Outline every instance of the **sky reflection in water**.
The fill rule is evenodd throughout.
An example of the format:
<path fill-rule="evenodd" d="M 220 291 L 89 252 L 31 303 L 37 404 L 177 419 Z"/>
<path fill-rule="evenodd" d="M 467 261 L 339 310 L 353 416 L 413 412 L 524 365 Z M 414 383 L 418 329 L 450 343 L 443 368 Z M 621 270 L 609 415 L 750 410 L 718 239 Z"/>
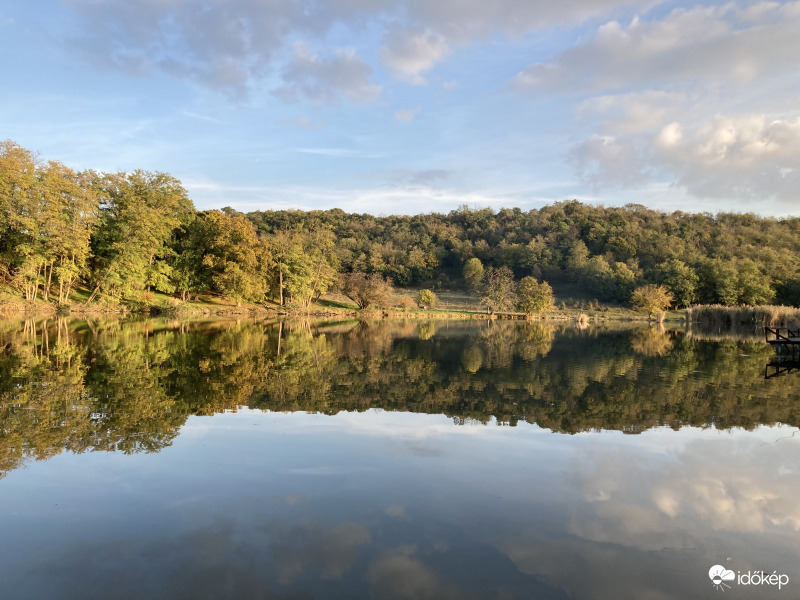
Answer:
<path fill-rule="evenodd" d="M 586 431 L 566 436 L 525 422 L 513 427 L 469 421 L 458 426 L 449 416 L 372 410 L 331 415 L 271 412 L 244 408 L 235 413 L 189 417 L 172 443 L 157 453 L 68 452 L 9 471 L 0 482 L 0 592 L 8 598 L 119 598 L 142 597 L 217 598 L 714 598 L 720 593 L 712 588 L 707 569 L 718 563 L 734 571 L 761 570 L 789 574 L 788 590 L 732 588 L 726 598 L 794 597 L 800 582 L 800 479 L 800 440 L 795 427 L 777 424 L 719 430 L 714 427 L 653 428 L 632 436 L 618 431 Z"/>

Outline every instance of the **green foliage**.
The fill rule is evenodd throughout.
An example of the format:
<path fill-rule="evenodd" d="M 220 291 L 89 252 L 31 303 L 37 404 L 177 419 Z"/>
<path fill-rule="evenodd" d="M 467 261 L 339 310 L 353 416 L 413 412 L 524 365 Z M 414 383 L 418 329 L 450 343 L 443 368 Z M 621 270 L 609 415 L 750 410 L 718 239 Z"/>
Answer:
<path fill-rule="evenodd" d="M 463 276 L 469 287 L 476 291 L 483 282 L 485 273 L 483 265 L 478 258 L 472 257 L 465 264 L 463 270 Z"/>
<path fill-rule="evenodd" d="M 776 301 L 780 304 L 797 307 L 800 306 L 800 279 L 794 278 L 778 283 L 776 287 Z"/>
<path fill-rule="evenodd" d="M 664 311 L 672 304 L 673 298 L 669 291 L 663 286 L 650 284 L 636 288 L 631 295 L 630 300 L 631 305 L 635 310 L 639 310 L 647 313 L 651 315 Z"/>
<path fill-rule="evenodd" d="M 427 289 L 423 289 L 418 292 L 416 300 L 419 306 L 423 308 L 434 308 L 438 301 L 436 294 L 431 290 Z"/>
<path fill-rule="evenodd" d="M 518 283 L 516 291 L 517 295 L 517 305 L 520 310 L 528 314 L 536 313 L 550 310 L 554 305 L 554 296 L 551 286 L 546 282 L 538 282 L 534 277 L 526 276 Z"/>
<path fill-rule="evenodd" d="M 96 218 L 96 201 L 91 185 L 92 173 L 77 173 L 55 161 L 39 165 L 31 153 L 8 140 L 0 145 L 0 253 L 0 267 L 29 300 L 35 299 L 41 286 L 43 299 L 48 300 L 53 286 L 58 285 L 58 301 L 64 301 L 78 276 L 82 274 L 89 254 L 89 236 Z"/>
<path fill-rule="evenodd" d="M 588 249 L 584 241 L 579 239 L 572 243 L 567 253 L 565 264 L 566 270 L 570 275 L 570 279 L 575 281 L 588 271 L 590 254 Z"/>
<path fill-rule="evenodd" d="M 281 305 L 285 304 L 287 300 L 306 308 L 310 305 L 311 301 L 320 297 L 336 282 L 338 271 L 338 257 L 335 251 L 335 237 L 329 229 L 320 229 L 313 231 L 299 229 L 288 232 L 279 232 L 267 237 L 267 244 L 276 263 L 274 275 L 278 298 Z"/>
<path fill-rule="evenodd" d="M 677 259 L 672 259 L 664 264 L 661 268 L 662 278 L 662 283 L 669 291 L 673 298 L 675 303 L 680 307 L 688 306 L 694 303 L 697 298 L 697 290 L 699 278 L 696 272 L 682 261 Z"/>
<path fill-rule="evenodd" d="M 516 299 L 515 286 L 513 272 L 507 267 L 504 266 L 499 268 L 491 267 L 486 271 L 486 282 L 480 303 L 492 311 L 508 311 L 513 309 L 516 303 Z"/>
<path fill-rule="evenodd" d="M 92 278 L 95 283 L 95 288 L 90 300 L 99 292 L 119 298 L 150 287 L 165 292 L 174 291 L 169 260 L 172 251 L 169 245 L 174 233 L 194 212 L 193 206 L 180 182 L 166 174 L 135 171 L 129 174 L 121 173 L 104 175 L 95 184 L 100 201 L 100 224 L 92 238 L 93 260 Z"/>
<path fill-rule="evenodd" d="M 199 267 L 196 282 L 211 290 L 233 299 L 239 304 L 243 301 L 262 302 L 268 289 L 269 271 L 274 265 L 267 246 L 258 239 L 253 225 L 242 216 L 230 216 L 219 211 L 208 211 L 199 214 L 189 227 L 189 253 L 199 260 Z"/>
<path fill-rule="evenodd" d="M 738 303 L 742 304 L 751 305 L 756 305 L 769 304 L 773 299 L 775 294 L 769 283 L 768 279 L 759 269 L 757 265 L 753 260 L 747 259 L 738 261 L 737 270 Z"/>
<path fill-rule="evenodd" d="M 474 290 L 493 268 L 494 280 L 485 284 L 484 299 L 496 310 L 509 310 L 514 303 L 507 279 L 497 280 L 497 269 L 507 269 L 515 280 L 530 276 L 557 284 L 570 281 L 586 295 L 610 302 L 626 303 L 634 288 L 653 283 L 667 287 L 679 307 L 695 303 L 758 304 L 776 301 L 799 303 L 792 288 L 800 278 L 800 218 L 774 219 L 752 215 L 661 213 L 637 205 L 604 208 L 568 201 L 525 212 L 517 208 L 469 210 L 465 206 L 446 214 L 377 217 L 334 209 L 323 211 L 268 211 L 243 214 L 227 207 L 220 212 L 228 218 L 250 220 L 276 262 L 268 271 L 268 286 L 277 301 L 307 307 L 337 280 L 339 272 L 357 272 L 391 278 L 398 286 L 432 287 L 463 278 Z M 64 302 L 79 283 L 89 287 L 91 300 L 99 295 L 118 300 L 139 296 L 145 289 L 188 296 L 221 289 L 240 298 L 259 298 L 262 290 L 251 287 L 252 261 L 246 251 L 225 251 L 209 259 L 214 265 L 204 264 L 205 244 L 191 228 L 197 214 L 179 181 L 166 174 L 141 171 L 99 174 L 73 171 L 57 162 L 40 163 L 32 153 L 10 141 L 0 143 L 0 283 L 31 301 L 39 297 Z"/>
<path fill-rule="evenodd" d="M 773 300 L 775 293 L 767 275 L 761 272 L 756 262 L 750 259 L 742 259 L 736 262 L 732 262 L 716 258 L 703 261 L 701 265 L 701 302 L 708 304 L 722 304 L 728 306 L 744 304 L 751 305 L 767 304 Z"/>

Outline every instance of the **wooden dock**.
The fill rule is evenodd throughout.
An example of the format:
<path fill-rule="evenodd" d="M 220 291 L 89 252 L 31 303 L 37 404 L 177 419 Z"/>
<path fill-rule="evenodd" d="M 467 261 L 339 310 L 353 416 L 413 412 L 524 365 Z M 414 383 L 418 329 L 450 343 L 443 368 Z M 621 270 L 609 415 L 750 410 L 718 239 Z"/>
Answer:
<path fill-rule="evenodd" d="M 795 347 L 800 346 L 800 329 L 776 328 L 768 327 L 764 326 L 766 343 L 776 346 L 790 346 Z"/>
<path fill-rule="evenodd" d="M 777 350 L 777 354 L 776 359 L 768 363 L 765 368 L 765 379 L 769 379 L 799 372 L 800 370 L 800 329 L 781 328 L 765 327 L 765 338 L 767 343 Z"/>

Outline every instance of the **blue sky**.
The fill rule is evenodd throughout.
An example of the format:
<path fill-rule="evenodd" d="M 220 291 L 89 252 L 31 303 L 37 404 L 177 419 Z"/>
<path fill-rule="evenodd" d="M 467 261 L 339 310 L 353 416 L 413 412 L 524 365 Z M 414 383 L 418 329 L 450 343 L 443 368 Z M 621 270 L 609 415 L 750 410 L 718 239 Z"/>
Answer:
<path fill-rule="evenodd" d="M 638 203 L 668 211 L 751 211 L 774 216 L 800 213 L 800 1 L 704 3 L 608 0 L 574 0 L 568 3 L 534 0 L 47 0 L 32 2 L 0 0 L 0 78 L 0 136 L 72 167 L 107 171 L 141 169 L 167 171 L 182 181 L 199 209 L 231 206 L 244 211 L 275 208 L 334 208 L 376 214 L 446 212 L 460 205 L 533 208 L 568 198 L 608 205 Z"/>

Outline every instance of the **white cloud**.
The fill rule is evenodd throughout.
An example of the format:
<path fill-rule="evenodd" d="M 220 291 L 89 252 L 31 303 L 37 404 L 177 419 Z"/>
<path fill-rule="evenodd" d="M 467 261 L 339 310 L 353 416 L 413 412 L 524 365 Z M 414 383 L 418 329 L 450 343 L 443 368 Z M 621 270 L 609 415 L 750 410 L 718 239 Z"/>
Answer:
<path fill-rule="evenodd" d="M 272 0 L 266 3 L 243 0 L 130 0 L 124 2 L 99 2 L 95 0 L 61 0 L 62 4 L 78 18 L 74 37 L 65 41 L 69 51 L 78 51 L 96 65 L 138 75 L 161 71 L 206 87 L 238 95 L 246 94 L 255 82 L 264 80 L 275 68 L 276 59 L 291 39 L 301 37 L 324 44 L 329 33 L 338 27 L 351 32 L 361 32 L 365 25 L 376 25 L 384 34 L 383 62 L 399 77 L 416 85 L 424 82 L 423 74 L 444 58 L 453 44 L 463 45 L 499 32 L 505 35 L 518 36 L 547 27 L 579 24 L 588 19 L 613 14 L 615 10 L 626 6 L 644 10 L 660 1 L 608 0 L 576 0 L 568 4 L 541 0 L 497 0 L 493 3 L 474 0 L 337 0 Z"/>
<path fill-rule="evenodd" d="M 657 176 L 697 198 L 732 201 L 754 200 L 791 202 L 799 199 L 800 155 L 797 139 L 797 89 L 800 79 L 794 56 L 800 55 L 800 3 L 764 2 L 747 6 L 725 5 L 673 10 L 664 17 L 647 20 L 635 18 L 626 26 L 615 20 L 598 27 L 589 39 L 557 54 L 550 62 L 533 64 L 515 77 L 510 87 L 534 93 L 590 93 L 575 105 L 577 124 L 589 130 L 568 154 L 581 180 L 597 190 L 603 187 L 636 187 Z"/>
<path fill-rule="evenodd" d="M 716 198 L 728 197 L 765 200 L 774 199 L 785 202 L 800 200 L 800 117 L 793 120 L 781 119 L 771 120 L 762 114 L 718 116 L 695 127 L 686 127 L 677 122 L 668 124 L 657 133 L 654 142 L 657 159 L 675 175 L 679 184 L 695 195 Z"/>
<path fill-rule="evenodd" d="M 616 136 L 596 134 L 573 148 L 571 156 L 582 179 L 595 187 L 628 186 L 642 183 L 653 173 L 668 173 L 674 183 L 697 198 L 794 202 L 800 200 L 800 118 L 771 120 L 762 114 L 718 116 L 694 125 L 673 121 L 655 131 Z"/>
<path fill-rule="evenodd" d="M 615 20 L 600 26 L 588 41 L 569 48 L 556 55 L 551 62 L 532 64 L 511 81 L 515 89 L 557 90 L 573 92 L 617 89 L 630 85 L 642 86 L 648 83 L 676 87 L 690 85 L 711 88 L 722 85 L 748 85 L 758 78 L 783 74 L 796 75 L 796 56 L 800 55 L 800 37 L 798 33 L 798 17 L 784 7 L 765 6 L 762 13 L 781 17 L 765 23 L 741 23 L 728 5 L 716 7 L 700 7 L 692 9 L 676 9 L 662 19 L 647 21 L 635 18 L 626 26 Z"/>
<path fill-rule="evenodd" d="M 405 31 L 390 31 L 385 38 L 382 53 L 383 62 L 400 78 L 414 85 L 421 85 L 425 83 L 422 73 L 430 69 L 448 53 L 448 45 L 443 36 L 432 31 L 427 31 L 414 33 Z"/>
<path fill-rule="evenodd" d="M 592 97 L 577 104 L 576 111 L 579 120 L 602 117 L 600 126 L 603 131 L 614 135 L 625 134 L 651 130 L 659 127 L 665 123 L 685 115 L 690 111 L 693 98 L 686 93 L 650 90 L 642 92 L 635 92 L 613 95 L 604 95 Z"/>
<path fill-rule="evenodd" d="M 374 101 L 381 92 L 381 86 L 369 81 L 373 69 L 356 55 L 352 49 L 337 49 L 332 57 L 322 58 L 311 52 L 306 43 L 296 42 L 294 49 L 294 54 L 283 70 L 282 75 L 285 85 L 274 90 L 275 94 L 284 100 L 293 101 L 304 98 L 315 103 L 331 103 L 342 97 L 356 103 L 364 103 Z"/>
<path fill-rule="evenodd" d="M 590 19 L 606 16 L 623 7 L 634 7 L 638 10 L 647 11 L 650 7 L 659 4 L 661 0 L 574 0 L 570 2 L 552 2 L 545 0 L 497 0 L 490 2 L 479 0 L 408 0 L 406 4 L 409 19 L 441 33 L 449 38 L 461 41 L 470 40 L 497 32 L 517 36 L 547 27 L 576 25 Z"/>
<path fill-rule="evenodd" d="M 582 468 L 580 486 L 589 499 L 596 490 L 608 486 L 608 481 L 615 481 L 608 497 L 595 502 L 595 514 L 590 518 L 572 523 L 574 534 L 597 541 L 629 545 L 649 550 L 665 546 L 664 535 L 674 531 L 675 518 L 690 529 L 701 525 L 716 530 L 743 532 L 756 532 L 789 530 L 800 531 L 800 503 L 791 489 L 796 485 L 795 471 L 790 457 L 797 448 L 796 443 L 779 446 L 761 443 L 756 439 L 736 441 L 736 453 L 731 453 L 729 445 L 724 452 L 716 440 L 694 440 L 684 449 L 673 454 L 669 463 L 661 465 L 655 479 L 639 465 L 627 464 L 627 459 L 617 454 L 598 457 Z M 626 468 L 627 477 L 605 477 L 619 470 L 622 462 Z"/>
<path fill-rule="evenodd" d="M 376 214 L 411 214 L 435 212 L 447 212 L 461 205 L 498 208 L 520 205 L 520 195 L 514 192 L 488 190 L 461 192 L 432 186 L 448 177 L 448 172 L 441 170 L 423 170 L 399 169 L 389 175 L 391 180 L 375 187 L 338 189 L 320 186 L 258 185 L 246 186 L 225 184 L 199 177 L 180 177 L 199 210 L 227 205 L 242 211 L 294 208 L 304 210 L 313 210 L 337 207 L 348 212 Z M 544 204 L 545 200 L 535 198 L 536 205 Z M 303 149 L 327 155 L 327 151 L 319 152 L 315 149 Z M 530 202 L 530 194 L 523 196 Z"/>
<path fill-rule="evenodd" d="M 196 120 L 213 123 L 222 123 L 218 118 L 207 115 L 205 115 L 186 110 L 182 110 L 181 114 L 185 116 Z"/>
<path fill-rule="evenodd" d="M 391 600 L 430 599 L 440 599 L 444 600 L 463 597 L 463 591 L 453 586 L 444 583 L 435 572 L 420 560 L 414 557 L 416 546 L 402 546 L 387 552 L 374 559 L 370 564 L 367 576 L 370 586 L 371 596 Z"/>

